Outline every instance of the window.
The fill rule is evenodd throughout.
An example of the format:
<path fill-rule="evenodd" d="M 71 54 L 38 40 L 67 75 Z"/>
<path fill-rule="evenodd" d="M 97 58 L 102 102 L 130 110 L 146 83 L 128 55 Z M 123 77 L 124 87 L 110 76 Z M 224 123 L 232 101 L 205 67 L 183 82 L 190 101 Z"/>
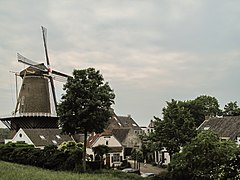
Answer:
<path fill-rule="evenodd" d="M 20 139 L 22 136 L 21 132 L 19 135 Z"/>
<path fill-rule="evenodd" d="M 54 140 L 52 140 L 53 144 L 57 145 L 56 144 L 58 143 Z"/>
<path fill-rule="evenodd" d="M 106 139 L 106 145 L 110 144 L 109 143 L 108 139 L 107 141 Z"/>
<path fill-rule="evenodd" d="M 40 138 L 43 140 L 45 140 L 45 137 L 42 135 L 40 135 Z"/>
<path fill-rule="evenodd" d="M 119 162 L 120 160 L 120 154 L 113 154 L 113 156 L 112 161 L 115 162 Z"/>

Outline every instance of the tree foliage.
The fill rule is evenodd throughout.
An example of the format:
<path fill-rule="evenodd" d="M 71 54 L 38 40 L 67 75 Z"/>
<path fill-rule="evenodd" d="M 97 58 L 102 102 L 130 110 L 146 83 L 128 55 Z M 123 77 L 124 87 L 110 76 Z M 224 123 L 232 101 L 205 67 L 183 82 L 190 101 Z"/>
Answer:
<path fill-rule="evenodd" d="M 219 107 L 219 103 L 217 99 L 215 97 L 204 95 L 202 95 L 198 97 L 193 101 L 195 101 L 194 103 L 198 104 L 201 108 L 201 109 L 203 112 L 205 116 L 214 117 L 215 117 L 220 114 L 221 114 L 221 111 Z"/>
<path fill-rule="evenodd" d="M 99 145 L 97 146 L 92 148 L 93 152 L 94 152 L 95 156 L 99 156 L 100 158 L 101 159 L 102 159 L 104 154 L 108 154 L 110 150 L 110 148 L 108 146 L 104 145 Z"/>
<path fill-rule="evenodd" d="M 89 132 L 102 132 L 108 120 L 111 115 L 110 107 L 114 102 L 114 95 L 113 91 L 108 84 L 103 82 L 104 81 L 103 77 L 100 73 L 93 68 L 90 68 L 82 70 L 73 70 L 73 78 L 69 78 L 63 89 L 67 92 L 61 97 L 61 102 L 58 106 L 58 114 L 64 131 L 73 134 L 86 131 Z"/>
<path fill-rule="evenodd" d="M 221 109 L 219 108 L 219 104 L 217 99 L 214 97 L 209 96 L 205 95 L 201 95 L 193 100 L 184 101 L 180 101 L 181 105 L 185 108 L 189 110 L 191 115 L 194 119 L 197 127 L 202 124 L 203 121 L 208 117 L 214 117 L 218 115 L 221 115 Z"/>
<path fill-rule="evenodd" d="M 181 101 L 179 102 L 181 105 L 182 106 L 189 111 L 191 115 L 194 120 L 196 127 L 197 127 L 202 124 L 202 123 L 205 119 L 205 113 L 203 109 L 203 105 L 200 103 L 194 100 L 191 100 L 187 101 Z"/>
<path fill-rule="evenodd" d="M 61 98 L 61 102 L 58 106 L 58 113 L 63 131 L 72 134 L 80 133 L 84 133 L 84 141 L 83 162 L 84 170 L 86 170 L 86 164 L 85 160 L 86 152 L 86 143 L 87 133 L 95 132 L 98 133 L 102 132 L 111 116 L 111 106 L 114 102 L 115 95 L 114 94 L 108 83 L 104 83 L 104 79 L 100 72 L 95 70 L 94 68 L 90 68 L 82 70 L 73 70 L 73 78 L 69 78 L 63 88 L 66 92 Z"/>
<path fill-rule="evenodd" d="M 191 138 L 195 136 L 196 132 L 196 128 L 194 120 L 191 115 L 188 109 L 184 108 L 181 104 L 181 103 L 175 100 L 170 101 L 172 102 L 167 102 L 167 106 L 163 110 L 163 121 L 159 118 L 155 117 L 156 122 L 155 131 L 155 140 L 159 141 L 160 148 L 159 146 L 159 150 L 163 147 L 165 147 L 171 156 L 175 153 L 180 151 L 180 147 L 181 147 L 191 140 Z"/>
<path fill-rule="evenodd" d="M 198 134 L 190 143 L 183 147 L 182 152 L 174 155 L 170 163 L 169 167 L 169 171 L 173 179 L 224 179 L 236 177 L 239 172 L 238 167 L 237 170 L 235 165 L 234 167 L 234 159 L 238 158 L 239 153 L 239 149 L 235 143 L 230 141 L 221 141 L 217 135 L 210 131 L 205 131 Z"/>
<path fill-rule="evenodd" d="M 237 104 L 237 101 L 233 102 L 230 102 L 224 106 L 223 115 L 224 116 L 239 116 L 240 114 L 240 109 Z"/>
<path fill-rule="evenodd" d="M 81 151 L 82 153 L 83 149 L 83 144 L 81 143 L 77 143 L 74 141 L 69 141 L 61 143 L 59 147 L 57 148 L 61 151 L 68 152 L 78 151 Z"/>

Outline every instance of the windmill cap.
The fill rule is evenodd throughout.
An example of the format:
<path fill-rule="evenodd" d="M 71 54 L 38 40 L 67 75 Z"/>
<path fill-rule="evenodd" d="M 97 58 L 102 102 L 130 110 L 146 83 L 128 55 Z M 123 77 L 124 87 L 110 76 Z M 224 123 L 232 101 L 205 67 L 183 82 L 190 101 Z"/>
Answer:
<path fill-rule="evenodd" d="M 28 76 L 43 76 L 43 75 L 48 73 L 48 70 L 46 66 L 42 63 L 40 64 L 38 64 L 33 66 L 29 66 L 29 67 L 25 69 L 20 72 L 20 76 L 23 78 L 25 75 Z"/>

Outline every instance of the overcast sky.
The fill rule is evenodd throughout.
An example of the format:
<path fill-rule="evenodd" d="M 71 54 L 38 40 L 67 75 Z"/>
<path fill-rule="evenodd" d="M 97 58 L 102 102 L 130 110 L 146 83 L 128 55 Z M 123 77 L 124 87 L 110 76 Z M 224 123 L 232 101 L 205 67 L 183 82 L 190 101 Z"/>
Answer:
<path fill-rule="evenodd" d="M 0 0 L 0 69 L 2 74 L 0 78 L 0 115 L 10 114 L 15 109 L 15 85 L 14 74 L 8 71 L 20 71 L 25 67 L 17 62 L 16 53 L 20 53 L 28 58 L 38 62 L 45 62 L 41 30 L 42 25 L 48 29 L 48 45 L 51 68 L 71 75 L 73 69 L 82 69 L 90 67 L 100 70 L 106 80 L 114 90 L 116 96 L 114 108 L 117 115 L 125 115 L 130 114 L 139 125 L 147 125 L 154 116 L 162 117 L 162 108 L 166 106 L 166 101 L 177 100 L 190 100 L 202 95 L 209 95 L 217 98 L 222 109 L 230 100 L 240 102 L 240 22 L 240 1 L 234 0 L 123 0 L 45 0 L 38 1 L 25 0 Z M 58 100 L 63 92 L 61 88 L 62 83 L 56 83 L 58 90 Z"/>

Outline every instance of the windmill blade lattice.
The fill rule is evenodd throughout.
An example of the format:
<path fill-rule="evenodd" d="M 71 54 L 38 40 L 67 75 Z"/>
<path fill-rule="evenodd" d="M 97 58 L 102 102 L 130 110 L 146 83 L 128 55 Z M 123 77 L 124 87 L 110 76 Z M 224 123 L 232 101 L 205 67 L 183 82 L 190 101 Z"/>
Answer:
<path fill-rule="evenodd" d="M 46 28 L 42 26 L 41 29 L 42 27 L 43 40 L 45 52 L 46 60 L 49 71 L 49 73 L 51 73 L 50 66 L 49 58 L 48 53 L 46 40 L 47 34 L 47 30 Z M 57 102 L 56 97 L 55 88 L 52 76 L 49 76 L 51 86 L 53 97 L 55 108 L 57 107 Z"/>

